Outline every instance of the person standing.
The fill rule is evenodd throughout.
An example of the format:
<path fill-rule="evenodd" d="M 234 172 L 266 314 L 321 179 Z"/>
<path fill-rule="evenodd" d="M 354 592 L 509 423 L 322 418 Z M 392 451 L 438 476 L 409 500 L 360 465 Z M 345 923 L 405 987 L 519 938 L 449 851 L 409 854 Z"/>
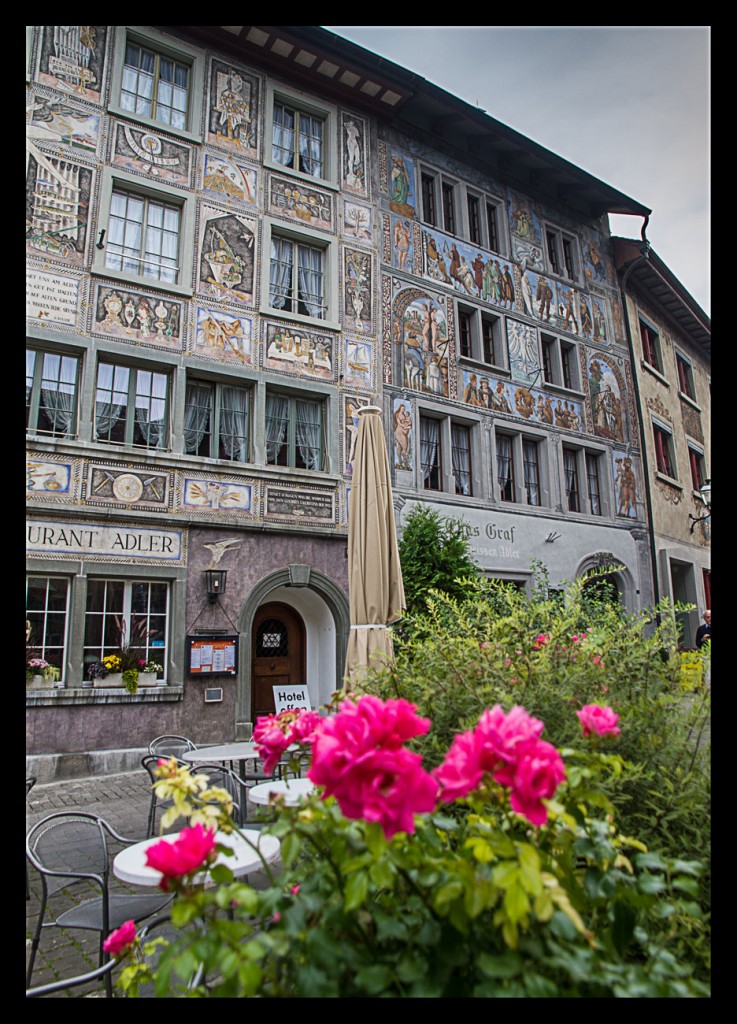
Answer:
<path fill-rule="evenodd" d="M 696 635 L 696 644 L 697 648 L 702 648 L 706 642 L 711 640 L 711 612 L 708 608 L 703 614 L 704 623 L 697 628 Z"/>

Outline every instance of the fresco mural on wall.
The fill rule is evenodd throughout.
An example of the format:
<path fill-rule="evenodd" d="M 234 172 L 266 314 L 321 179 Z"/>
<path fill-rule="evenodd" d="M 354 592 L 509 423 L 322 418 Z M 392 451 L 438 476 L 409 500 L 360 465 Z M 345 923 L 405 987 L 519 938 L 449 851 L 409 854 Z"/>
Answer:
<path fill-rule="evenodd" d="M 204 153 L 203 181 L 202 189 L 220 195 L 225 198 L 241 201 L 253 205 L 257 205 L 257 170 L 216 154 Z"/>
<path fill-rule="evenodd" d="M 345 368 L 344 383 L 348 386 L 370 388 L 372 384 L 372 346 L 370 342 L 345 339 Z"/>
<path fill-rule="evenodd" d="M 604 284 L 615 285 L 614 274 L 609 258 L 604 256 L 599 240 L 591 236 L 587 237 L 583 236 L 581 240 L 581 249 L 583 257 L 585 278 L 589 284 Z"/>
<path fill-rule="evenodd" d="M 328 335 L 324 335 L 292 325 L 270 323 L 266 324 L 266 352 L 264 362 L 264 367 L 297 374 L 301 376 L 332 380 L 334 376 L 333 367 L 333 352 L 334 338 Z"/>
<path fill-rule="evenodd" d="M 234 213 L 229 213 L 203 205 L 201 213 L 199 275 L 198 290 L 215 296 L 222 301 L 226 300 L 252 304 L 254 297 L 254 271 L 256 232 L 256 222 Z"/>
<path fill-rule="evenodd" d="M 431 280 L 449 285 L 462 294 L 492 303 L 502 308 L 514 309 L 515 305 L 515 290 L 513 273 L 510 267 L 510 262 L 496 258 L 491 254 L 481 252 L 478 248 L 434 230 L 430 231 L 423 229 L 422 234 L 425 267 L 423 275 Z"/>
<path fill-rule="evenodd" d="M 524 419 L 576 431 L 582 431 L 583 408 L 581 403 L 570 400 L 561 400 L 541 389 L 524 387 L 473 371 L 463 370 L 463 402 L 473 407 L 518 416 Z"/>
<path fill-rule="evenodd" d="M 372 236 L 372 213 L 371 208 L 344 199 L 344 214 L 343 218 L 345 234 L 357 239 L 370 241 Z"/>
<path fill-rule="evenodd" d="M 405 154 L 390 147 L 388 154 L 388 159 L 390 168 L 389 197 L 389 207 L 392 212 L 404 218 L 414 219 L 416 215 L 415 180 L 415 163 Z"/>
<path fill-rule="evenodd" d="M 530 243 L 540 251 L 537 259 L 542 260 L 542 229 L 538 218 L 530 201 L 513 193 L 509 201 L 509 220 L 511 233 L 524 242 Z"/>
<path fill-rule="evenodd" d="M 182 349 L 182 304 L 156 294 L 134 291 L 118 285 L 97 284 L 93 306 L 93 331 L 117 337 L 129 341 L 169 347 L 177 349 Z"/>
<path fill-rule="evenodd" d="M 411 220 L 394 217 L 392 221 L 391 236 L 391 261 L 393 266 L 404 272 L 412 272 L 414 261 L 414 245 L 412 225 Z"/>
<path fill-rule="evenodd" d="M 399 347 L 401 353 L 402 385 L 407 388 L 441 396 L 448 397 L 449 359 L 449 333 L 444 304 L 440 297 L 434 297 L 422 289 L 412 288 L 399 291 L 392 301 L 392 333 L 395 345 Z"/>
<path fill-rule="evenodd" d="M 165 473 L 145 470 L 134 472 L 127 468 L 121 470 L 112 465 L 89 464 L 88 471 L 86 502 L 97 503 L 166 507 L 168 503 L 169 489 L 169 476 Z"/>
<path fill-rule="evenodd" d="M 36 156 L 29 155 L 26 188 L 26 250 L 29 255 L 44 255 L 78 266 L 83 266 L 88 234 L 88 219 L 94 172 L 85 166 L 36 151 Z"/>
<path fill-rule="evenodd" d="M 580 336 L 578 292 L 573 287 L 558 283 L 557 288 L 558 329 L 567 331 Z"/>
<path fill-rule="evenodd" d="M 36 324 L 55 323 L 70 327 L 76 326 L 80 292 L 81 280 L 70 276 L 44 272 L 32 266 L 26 265 L 26 316 L 34 319 Z"/>
<path fill-rule="evenodd" d="M 367 156 L 367 139 L 366 122 L 352 114 L 342 113 L 341 120 L 343 139 L 342 179 L 342 188 L 359 195 L 368 196 L 366 170 L 368 165 Z"/>
<path fill-rule="evenodd" d="M 373 284 L 372 264 L 370 254 L 346 248 L 344 252 L 344 317 L 348 329 L 361 334 L 372 334 L 373 324 L 371 300 Z"/>
<path fill-rule="evenodd" d="M 413 455 L 414 437 L 413 412 L 411 403 L 407 399 L 396 397 L 393 403 L 393 443 L 394 465 L 397 470 L 412 472 L 413 467 Z"/>
<path fill-rule="evenodd" d="M 528 314 L 554 328 L 558 326 L 556 291 L 555 282 L 545 276 L 534 271 L 527 267 L 522 273 L 522 295 L 525 312 L 528 312 L 528 303 L 531 307 L 532 312 Z"/>
<path fill-rule="evenodd" d="M 198 355 L 223 361 L 237 361 L 244 365 L 253 365 L 252 344 L 252 322 L 250 318 L 231 315 L 219 310 L 198 307 L 196 327 L 194 352 Z"/>
<path fill-rule="evenodd" d="M 95 153 L 98 146 L 101 115 L 59 99 L 36 95 L 27 110 L 31 115 L 31 138 L 51 141 L 87 152 Z"/>
<path fill-rule="evenodd" d="M 282 178 L 272 175 L 269 184 L 269 213 L 279 215 L 313 227 L 333 228 L 333 198 L 329 194 L 300 182 Z"/>
<path fill-rule="evenodd" d="M 626 392 L 621 369 L 615 362 L 606 356 L 589 350 L 586 357 L 588 361 L 587 370 L 593 433 L 598 436 L 612 440 L 626 441 L 626 427 L 625 414 Z"/>
<path fill-rule="evenodd" d="M 113 129 L 112 164 L 134 171 L 138 171 L 157 179 L 184 185 L 190 185 L 192 152 L 189 147 L 148 129 L 143 129 L 124 122 L 115 122 Z"/>
<path fill-rule="evenodd" d="M 532 384 L 540 375 L 540 368 L 538 348 L 537 330 L 533 326 L 508 318 L 506 322 L 510 373 L 513 380 L 526 384 Z"/>
<path fill-rule="evenodd" d="M 523 268 L 528 268 L 539 272 L 543 272 L 545 268 L 542 247 L 534 242 L 529 241 L 512 234 L 511 237 L 512 259 Z"/>
<path fill-rule="evenodd" d="M 612 451 L 616 515 L 631 518 L 637 518 L 637 503 L 639 499 L 639 480 L 634 468 L 632 459 L 623 452 Z"/>
<path fill-rule="evenodd" d="M 209 95 L 209 107 L 207 119 L 207 141 L 214 145 L 224 147 L 240 155 L 258 158 L 258 78 L 217 59 L 212 59 L 211 64 Z"/>
<path fill-rule="evenodd" d="M 579 319 L 581 330 L 581 335 L 585 338 L 592 340 L 599 344 L 608 344 L 608 333 L 606 323 L 606 301 L 603 297 L 599 298 L 593 294 L 579 293 Z"/>
<path fill-rule="evenodd" d="M 96 103 L 100 103 L 103 78 L 103 64 L 108 26 L 51 26 L 42 29 L 37 80 L 62 92 L 72 93 Z"/>
<path fill-rule="evenodd" d="M 231 482 L 216 478 L 190 478 L 184 477 L 182 492 L 182 506 L 186 508 L 214 511 L 221 509 L 245 512 L 251 512 L 252 486 Z"/>
<path fill-rule="evenodd" d="M 72 463 L 59 463 L 26 458 L 26 490 L 34 495 L 41 493 L 47 493 L 55 495 L 66 495 L 70 491 Z"/>

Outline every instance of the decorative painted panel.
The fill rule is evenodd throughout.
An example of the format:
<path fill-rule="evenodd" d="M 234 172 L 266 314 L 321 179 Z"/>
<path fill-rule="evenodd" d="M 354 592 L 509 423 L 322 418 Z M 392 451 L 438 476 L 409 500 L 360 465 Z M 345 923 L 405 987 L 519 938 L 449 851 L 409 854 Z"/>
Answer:
<path fill-rule="evenodd" d="M 540 374 L 539 352 L 537 334 L 537 329 L 530 325 L 508 318 L 506 322 L 509 363 L 511 375 L 514 380 L 524 384 L 533 384 Z"/>
<path fill-rule="evenodd" d="M 74 463 L 67 461 L 57 461 L 57 457 L 44 453 L 43 457 L 38 457 L 32 452 L 26 452 L 26 491 L 28 497 L 34 499 L 44 496 L 51 496 L 55 500 L 72 497 L 72 486 Z"/>
<path fill-rule="evenodd" d="M 440 296 L 433 296 L 423 289 L 405 288 L 395 294 L 392 303 L 392 334 L 395 344 L 400 346 L 403 375 L 402 387 L 449 398 L 449 355 L 450 339 L 444 301 Z"/>
<path fill-rule="evenodd" d="M 610 440 L 623 441 L 627 440 L 626 418 L 626 389 L 621 365 L 613 357 L 587 350 L 587 370 L 592 431 L 596 435 Z"/>
<path fill-rule="evenodd" d="M 268 212 L 313 227 L 333 229 L 333 197 L 329 194 L 302 182 L 271 175 L 268 190 Z"/>
<path fill-rule="evenodd" d="M 158 294 L 131 290 L 121 286 L 102 283 L 96 285 L 94 298 L 92 332 L 117 337 L 130 342 L 183 350 L 183 304 Z"/>
<path fill-rule="evenodd" d="M 213 207 L 203 206 L 201 212 L 199 273 L 197 290 L 216 297 L 219 301 L 238 302 L 251 305 L 254 300 L 254 270 L 256 243 L 256 221 L 235 213 L 229 213 Z"/>
<path fill-rule="evenodd" d="M 405 154 L 390 147 L 388 153 L 388 158 L 390 169 L 389 196 L 389 207 L 392 212 L 404 218 L 415 219 L 416 215 L 415 176 L 415 165 L 413 160 Z"/>
<path fill-rule="evenodd" d="M 345 339 L 345 367 L 343 380 L 345 385 L 351 387 L 361 387 L 372 390 L 373 378 L 372 370 L 373 366 L 372 343 L 367 341 L 360 341 Z"/>
<path fill-rule="evenodd" d="M 293 324 L 266 323 L 264 367 L 307 377 L 334 380 L 334 337 L 303 329 Z"/>
<path fill-rule="evenodd" d="M 367 171 L 369 165 L 368 158 L 368 147 L 366 122 L 352 114 L 348 114 L 344 112 L 341 116 L 341 122 L 343 142 L 342 151 L 342 168 L 341 183 L 343 189 L 361 196 L 368 196 Z"/>
<path fill-rule="evenodd" d="M 340 435 L 343 446 L 344 472 L 346 476 L 351 477 L 355 455 L 359 419 L 358 411 L 362 406 L 370 404 L 368 399 L 354 394 L 344 395 L 343 404 L 343 415 L 344 425 Z"/>
<path fill-rule="evenodd" d="M 257 159 L 259 147 L 258 128 L 258 113 L 259 81 L 256 77 L 214 58 L 211 63 L 207 119 L 207 140 L 210 144 L 228 149 L 240 155 Z"/>
<path fill-rule="evenodd" d="M 373 268 L 370 254 L 346 248 L 344 252 L 344 277 L 343 281 L 344 293 L 344 319 L 348 330 L 361 334 L 373 334 L 372 296 L 373 282 Z"/>
<path fill-rule="evenodd" d="M 298 486 L 282 487 L 268 485 L 266 489 L 265 502 L 265 516 L 272 519 L 297 521 L 308 525 L 312 523 L 317 524 L 333 523 L 335 519 L 335 493 L 326 489 L 311 489 Z"/>
<path fill-rule="evenodd" d="M 252 338 L 252 320 L 242 315 L 233 315 L 220 310 L 198 306 L 195 336 L 193 346 L 193 353 L 202 357 L 215 359 L 221 362 L 236 362 L 250 366 L 254 365 Z"/>
<path fill-rule="evenodd" d="M 474 371 L 463 370 L 463 402 L 474 407 L 520 417 L 526 420 L 581 432 L 583 421 L 583 406 L 581 402 L 562 399 L 541 389 L 518 386 L 497 378 Z"/>
<path fill-rule="evenodd" d="M 81 279 L 61 274 L 46 273 L 32 266 L 26 266 L 26 316 L 39 323 L 60 324 L 72 327 L 76 325 L 79 303 Z"/>
<path fill-rule="evenodd" d="M 348 200 L 344 200 L 343 211 L 344 234 L 354 239 L 363 241 L 370 242 L 372 237 L 372 213 L 371 208 Z"/>
<path fill-rule="evenodd" d="M 133 171 L 139 172 L 153 179 L 186 186 L 191 185 L 193 157 L 191 148 L 160 133 L 125 122 L 115 122 L 113 128 L 111 159 L 112 164 Z"/>
<path fill-rule="evenodd" d="M 542 230 L 540 222 L 531 202 L 513 193 L 509 203 L 510 230 L 513 236 L 513 246 L 517 240 L 530 244 L 532 248 L 527 251 L 523 248 L 516 250 L 522 253 L 527 252 L 529 264 L 542 269 Z"/>
<path fill-rule="evenodd" d="M 430 280 L 450 286 L 462 294 L 489 302 L 511 310 L 515 308 L 515 285 L 509 262 L 481 252 L 475 247 L 438 231 L 423 229 L 422 234 L 424 257 L 424 276 Z"/>
<path fill-rule="evenodd" d="M 216 511 L 230 511 L 249 514 L 252 510 L 252 485 L 207 475 L 195 478 L 184 477 L 181 503 L 183 508 L 191 510 Z"/>
<path fill-rule="evenodd" d="M 38 140 L 51 142 L 77 149 L 86 153 L 95 154 L 99 143 L 101 114 L 81 105 L 71 103 L 57 97 L 49 97 L 36 93 L 27 111 L 31 114 L 31 121 L 27 128 L 27 139 L 32 140 L 31 144 Z"/>
<path fill-rule="evenodd" d="M 205 152 L 204 159 L 202 190 L 219 196 L 224 200 L 236 200 L 253 205 L 257 205 L 257 191 L 258 173 L 257 169 L 216 154 Z"/>
<path fill-rule="evenodd" d="M 47 254 L 51 259 L 64 261 L 80 267 L 84 264 L 88 232 L 88 221 L 94 172 L 83 165 L 42 152 L 31 142 L 28 163 L 26 190 L 26 250 L 29 255 Z"/>
<path fill-rule="evenodd" d="M 639 479 L 633 467 L 633 460 L 623 452 L 612 451 L 616 515 L 631 518 L 637 518 L 637 501 L 642 499 Z"/>
<path fill-rule="evenodd" d="M 105 464 L 89 464 L 87 468 L 87 479 L 85 500 L 87 504 L 104 504 L 110 506 L 124 505 L 133 508 L 147 508 L 165 511 L 171 504 L 169 476 L 166 472 L 148 469 L 142 470 L 136 467 L 119 467 L 114 464 Z"/>
<path fill-rule="evenodd" d="M 42 28 L 39 53 L 38 80 L 63 92 L 76 94 L 92 102 L 100 103 L 103 81 L 103 66 L 108 26 L 54 26 Z"/>
<path fill-rule="evenodd" d="M 395 469 L 411 472 L 413 468 L 414 429 L 412 404 L 407 399 L 396 397 L 393 403 L 393 452 Z"/>

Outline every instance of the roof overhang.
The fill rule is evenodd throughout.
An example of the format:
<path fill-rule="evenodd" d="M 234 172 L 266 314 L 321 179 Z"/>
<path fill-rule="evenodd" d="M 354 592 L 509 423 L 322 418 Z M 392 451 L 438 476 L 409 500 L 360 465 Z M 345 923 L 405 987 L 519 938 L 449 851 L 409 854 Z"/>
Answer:
<path fill-rule="evenodd" d="M 561 205 L 589 220 L 611 213 L 648 217 L 652 210 L 487 114 L 410 71 L 358 45 L 317 26 L 176 26 L 171 28 L 232 56 L 303 84 L 308 89 L 388 121 L 401 130 L 411 129 L 463 155 L 465 159 L 489 174 L 538 198 Z"/>
<path fill-rule="evenodd" d="M 627 273 L 628 284 L 653 301 L 683 335 L 700 348 L 710 360 L 711 353 L 711 320 L 648 243 L 614 236 L 612 240 L 616 267 L 621 274 Z"/>

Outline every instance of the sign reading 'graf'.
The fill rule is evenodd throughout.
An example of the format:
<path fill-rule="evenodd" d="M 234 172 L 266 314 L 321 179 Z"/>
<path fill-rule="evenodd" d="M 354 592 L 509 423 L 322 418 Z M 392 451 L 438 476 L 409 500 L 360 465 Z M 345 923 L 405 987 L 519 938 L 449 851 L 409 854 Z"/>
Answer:
<path fill-rule="evenodd" d="M 107 557 L 123 557 L 129 559 L 151 559 L 177 561 L 182 560 L 182 534 L 178 531 L 136 529 L 79 523 L 61 523 L 34 521 L 26 525 L 26 552 L 41 554 L 63 554 L 73 556 L 103 555 Z"/>

